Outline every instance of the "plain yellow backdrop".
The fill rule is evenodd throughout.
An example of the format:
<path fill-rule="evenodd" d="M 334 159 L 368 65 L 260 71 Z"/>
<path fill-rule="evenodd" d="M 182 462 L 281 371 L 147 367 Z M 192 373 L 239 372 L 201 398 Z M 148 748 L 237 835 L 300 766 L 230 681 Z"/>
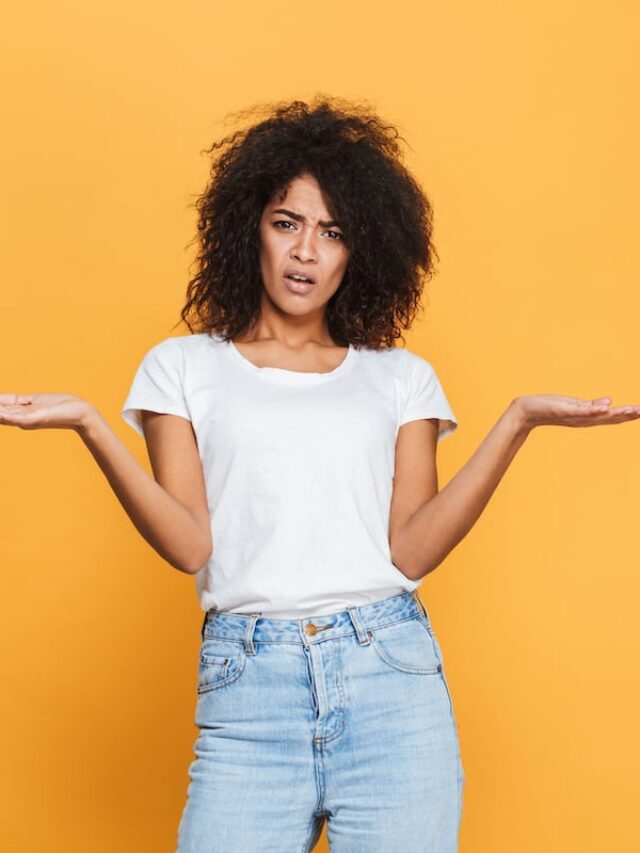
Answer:
<path fill-rule="evenodd" d="M 407 161 L 434 202 L 438 274 L 429 285 L 423 315 L 405 341 L 435 365 L 461 426 L 438 451 L 441 488 L 468 459 L 515 395 L 546 392 L 591 397 L 611 395 L 615 403 L 640 403 L 638 340 L 638 89 L 640 20 L 637 3 L 554 2 L 326 2 L 318 4 L 103 2 L 7 3 L 0 37 L 3 108 L 0 392 L 74 392 L 90 399 L 146 465 L 144 444 L 119 415 L 138 360 L 178 322 L 193 254 L 194 200 L 207 179 L 208 159 L 201 151 L 222 132 L 226 113 L 261 102 L 327 93 L 367 101 L 398 128 L 408 143 Z M 472 532 L 420 586 L 443 650 L 458 721 L 466 779 L 460 850 L 464 853 L 631 853 L 640 849 L 638 819 L 639 632 L 638 485 L 640 423 L 594 428 L 541 427 L 530 434 Z M 2 564 L 1 631 L 2 850 L 13 853 L 173 853 L 195 730 L 195 684 L 201 616 L 192 579 L 166 565 L 137 533 L 81 440 L 72 431 L 27 431 L 0 427 Z"/>

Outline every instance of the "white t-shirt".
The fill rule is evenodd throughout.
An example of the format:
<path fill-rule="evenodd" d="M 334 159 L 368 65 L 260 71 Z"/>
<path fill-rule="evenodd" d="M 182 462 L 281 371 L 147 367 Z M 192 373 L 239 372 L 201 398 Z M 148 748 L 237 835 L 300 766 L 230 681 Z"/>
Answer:
<path fill-rule="evenodd" d="M 255 365 L 217 334 L 198 333 L 164 339 L 146 352 L 136 372 L 122 410 L 122 418 L 141 434 L 140 409 L 176 415 L 191 420 L 203 466 L 212 532 L 213 552 L 207 564 L 195 575 L 197 596 L 202 608 L 288 619 L 322 615 L 416 589 L 420 583 L 408 578 L 391 562 L 388 529 L 397 434 L 400 425 L 421 418 L 439 418 L 439 441 L 455 430 L 458 424 L 431 363 L 404 348 L 358 349 L 351 345 L 340 366 L 327 373 L 309 373 Z"/>

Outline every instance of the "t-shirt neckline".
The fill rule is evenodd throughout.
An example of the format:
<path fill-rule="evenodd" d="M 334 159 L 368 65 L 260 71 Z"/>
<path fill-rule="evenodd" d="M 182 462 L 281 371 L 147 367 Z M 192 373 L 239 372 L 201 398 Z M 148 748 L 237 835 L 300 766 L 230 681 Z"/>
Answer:
<path fill-rule="evenodd" d="M 225 342 L 220 338 L 226 350 L 235 363 L 256 376 L 283 384 L 300 385 L 307 385 L 319 383 L 332 379 L 342 374 L 351 367 L 357 357 L 357 351 L 353 344 L 349 343 L 346 355 L 337 367 L 327 372 L 306 372 L 290 370 L 285 368 L 257 366 L 243 355 L 231 340 Z"/>

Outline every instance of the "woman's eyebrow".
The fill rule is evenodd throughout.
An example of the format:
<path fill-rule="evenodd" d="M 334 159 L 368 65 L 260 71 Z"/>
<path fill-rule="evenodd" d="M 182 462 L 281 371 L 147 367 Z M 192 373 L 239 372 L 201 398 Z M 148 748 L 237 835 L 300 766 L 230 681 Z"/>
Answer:
<path fill-rule="evenodd" d="M 285 214 L 298 221 L 305 222 L 306 218 L 301 214 L 283 208 L 279 208 L 275 210 L 274 209 L 273 213 L 281 213 Z M 330 221 L 325 221 L 319 220 L 319 224 L 325 227 L 337 226 L 340 227 L 338 222 L 334 220 Z"/>

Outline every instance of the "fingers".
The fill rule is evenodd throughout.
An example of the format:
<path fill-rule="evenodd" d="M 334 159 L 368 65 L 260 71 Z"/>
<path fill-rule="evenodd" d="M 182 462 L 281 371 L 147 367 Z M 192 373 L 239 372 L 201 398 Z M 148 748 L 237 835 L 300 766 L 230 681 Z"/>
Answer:
<path fill-rule="evenodd" d="M 626 405 L 618 407 L 618 413 L 625 414 L 631 414 L 636 416 L 640 415 L 640 406 L 636 405 L 637 406 Z"/>
<path fill-rule="evenodd" d="M 33 394 L 28 395 L 16 393 L 0 393 L 0 406 L 17 405 L 27 405 L 31 403 L 33 399 Z"/>
<path fill-rule="evenodd" d="M 602 398 L 597 398 L 591 401 L 591 405 L 593 410 L 598 411 L 607 411 L 609 408 L 612 401 L 612 397 L 600 397 Z"/>
<path fill-rule="evenodd" d="M 625 404 L 615 407 L 611 407 L 612 397 L 602 397 L 591 400 L 584 401 L 578 399 L 578 404 L 579 410 L 583 413 L 601 413 L 605 412 L 609 414 L 634 414 L 640 412 L 640 405 L 635 405 Z"/>
<path fill-rule="evenodd" d="M 601 424 L 619 423 L 640 418 L 640 406 L 635 406 L 624 405 L 613 408 L 609 408 L 607 412 L 599 412 L 599 417 L 595 419 L 596 423 Z"/>
<path fill-rule="evenodd" d="M 603 412 L 609 410 L 609 404 L 601 400 L 610 400 L 610 398 L 601 398 L 598 400 L 585 400 L 574 398 L 574 407 L 577 412 L 588 414 L 596 412 Z"/>
<path fill-rule="evenodd" d="M 0 419 L 4 421 L 9 418 L 21 418 L 35 411 L 33 407 L 22 405 L 15 405 L 17 406 L 10 405 L 6 406 L 0 405 Z"/>
<path fill-rule="evenodd" d="M 640 417 L 640 405 L 633 405 L 625 404 L 614 407 L 610 405 L 611 401 L 611 397 L 604 397 L 591 400 L 581 400 L 577 398 L 574 412 L 582 419 L 583 417 L 590 422 L 594 422 L 598 424 L 617 423 L 628 420 L 632 420 Z"/>

